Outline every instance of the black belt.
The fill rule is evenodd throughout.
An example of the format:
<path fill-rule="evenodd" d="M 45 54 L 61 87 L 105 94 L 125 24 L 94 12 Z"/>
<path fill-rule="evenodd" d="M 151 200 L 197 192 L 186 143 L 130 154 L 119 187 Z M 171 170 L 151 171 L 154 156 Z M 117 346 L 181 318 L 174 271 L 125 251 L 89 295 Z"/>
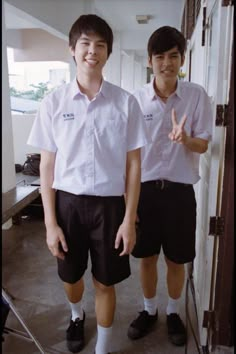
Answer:
<path fill-rule="evenodd" d="M 165 188 L 182 187 L 186 187 L 193 186 L 190 184 L 181 183 L 177 182 L 173 182 L 168 180 L 162 179 L 157 179 L 159 180 L 155 180 L 143 182 L 141 183 L 146 184 L 150 184 L 155 186 L 159 189 L 163 190 Z"/>

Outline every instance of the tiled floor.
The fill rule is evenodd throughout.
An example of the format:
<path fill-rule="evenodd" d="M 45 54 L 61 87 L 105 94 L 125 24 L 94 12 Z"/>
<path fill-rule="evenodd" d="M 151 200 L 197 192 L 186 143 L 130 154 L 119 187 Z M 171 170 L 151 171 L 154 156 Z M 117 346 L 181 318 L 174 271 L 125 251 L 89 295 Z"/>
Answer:
<path fill-rule="evenodd" d="M 42 219 L 38 218 L 23 219 L 22 225 L 14 225 L 11 229 L 2 231 L 2 284 L 15 298 L 14 303 L 19 313 L 42 346 L 46 354 L 68 354 L 65 341 L 65 329 L 67 328 L 70 314 L 63 288 L 57 274 L 55 260 L 48 250 L 45 241 L 45 231 Z M 159 270 L 158 299 L 159 320 L 156 328 L 145 338 L 134 341 L 129 340 L 126 333 L 128 326 L 142 308 L 142 295 L 138 278 L 138 261 L 131 256 L 131 263 L 132 273 L 131 277 L 117 286 L 117 307 L 114 325 L 114 339 L 112 343 L 112 353 L 127 354 L 198 354 L 193 336 L 190 330 L 187 351 L 185 347 L 176 347 L 169 343 L 167 337 L 165 319 L 166 298 L 165 271 L 165 264 L 161 256 Z M 94 294 L 89 267 L 85 275 L 86 285 L 84 297 L 84 305 L 87 317 L 85 326 L 86 334 L 86 346 L 81 353 L 86 354 L 93 354 L 96 338 L 96 324 L 94 310 Z M 5 354 L 29 354 L 40 353 L 34 344 L 6 333 L 1 352 Z M 11 310 L 5 323 L 10 327 L 22 330 L 21 326 Z M 183 292 L 181 307 L 182 318 L 185 322 L 185 292 Z M 191 294 L 189 294 L 190 307 L 194 308 L 191 304 Z M 196 319 L 191 315 L 193 323 Z"/>

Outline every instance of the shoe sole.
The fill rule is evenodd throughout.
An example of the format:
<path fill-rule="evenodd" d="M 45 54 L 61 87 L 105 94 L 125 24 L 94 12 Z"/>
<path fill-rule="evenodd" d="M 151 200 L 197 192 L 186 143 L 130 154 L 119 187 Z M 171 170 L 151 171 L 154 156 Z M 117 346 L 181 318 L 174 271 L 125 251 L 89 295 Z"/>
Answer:
<path fill-rule="evenodd" d="M 81 351 L 82 351 L 83 347 L 84 349 L 85 344 L 83 343 L 82 343 L 78 346 L 76 348 L 72 346 L 74 345 L 69 343 L 71 342 L 67 342 L 67 347 L 69 351 L 73 353 L 77 353 Z"/>
<path fill-rule="evenodd" d="M 178 340 L 176 340 L 170 336 L 168 336 L 169 341 L 174 345 L 177 346 L 184 346 L 186 343 L 186 339 Z"/>
<path fill-rule="evenodd" d="M 136 334 L 129 333 L 129 330 L 127 334 L 128 335 L 128 339 L 129 338 L 132 340 L 136 340 L 142 338 L 150 333 L 154 330 L 157 323 L 157 321 L 153 323 L 148 329 L 149 330 L 147 330 L 140 335 L 141 334 L 134 335 Z"/>

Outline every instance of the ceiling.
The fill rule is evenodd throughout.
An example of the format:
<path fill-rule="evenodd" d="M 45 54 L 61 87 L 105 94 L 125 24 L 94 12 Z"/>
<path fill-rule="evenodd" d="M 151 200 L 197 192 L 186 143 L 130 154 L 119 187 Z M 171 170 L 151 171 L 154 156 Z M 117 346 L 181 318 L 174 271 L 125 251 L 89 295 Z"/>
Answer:
<path fill-rule="evenodd" d="M 153 31 L 159 27 L 166 25 L 169 25 L 180 29 L 182 16 L 185 0 L 93 0 L 93 6 L 94 12 L 104 18 L 111 26 L 114 31 L 121 33 L 125 51 L 130 48 L 140 55 L 146 56 L 146 44 L 149 37 Z M 5 21 L 7 29 L 40 28 L 40 23 L 36 21 L 31 17 L 23 16 L 21 11 L 13 13 L 11 7 L 5 6 Z M 147 24 L 137 24 L 136 15 L 148 15 L 150 19 Z M 79 0 L 67 0 L 66 3 L 68 11 L 71 3 L 72 14 L 71 15 L 73 19 L 74 9 Z"/>
<path fill-rule="evenodd" d="M 130 31 L 148 31 L 150 33 L 159 27 L 166 25 L 170 25 L 174 27 L 180 28 L 183 9 L 185 0 L 95 0 L 95 7 L 112 26 L 114 30 Z M 149 15 L 151 18 L 147 24 L 138 24 L 136 20 L 136 15 Z"/>

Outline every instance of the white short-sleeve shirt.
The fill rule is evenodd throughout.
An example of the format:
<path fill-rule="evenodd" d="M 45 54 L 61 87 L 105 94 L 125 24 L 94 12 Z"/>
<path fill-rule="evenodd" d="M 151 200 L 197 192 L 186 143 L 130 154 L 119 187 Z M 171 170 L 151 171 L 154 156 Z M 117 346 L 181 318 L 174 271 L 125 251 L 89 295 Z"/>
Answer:
<path fill-rule="evenodd" d="M 173 107 L 176 112 L 177 122 L 186 114 L 187 120 L 184 127 L 186 131 L 187 135 L 204 139 L 210 141 L 213 127 L 213 118 L 211 104 L 208 96 L 203 87 L 194 83 L 178 81 L 176 90 L 168 99 L 165 104 L 156 94 L 153 86 L 154 80 L 137 91 L 134 94 L 138 101 L 143 112 L 149 137 L 151 144 L 146 145 L 141 149 L 142 163 L 142 182 L 159 179 L 166 179 L 171 181 L 191 184 L 195 184 L 200 178 L 199 173 L 199 162 L 200 154 L 192 152 L 185 146 L 171 141 L 168 136 L 172 129 L 171 111 Z"/>
<path fill-rule="evenodd" d="M 76 79 L 70 83 L 62 86 L 45 97 L 42 101 L 27 142 L 28 144 L 44 150 L 56 153 L 53 188 L 79 195 L 83 194 L 88 195 L 111 196 L 122 195 L 125 191 L 126 158 L 127 152 L 144 146 L 147 142 L 147 134 L 142 112 L 135 97 L 119 87 L 103 80 L 100 90 L 94 99 L 90 101 L 86 96 L 80 92 Z"/>

